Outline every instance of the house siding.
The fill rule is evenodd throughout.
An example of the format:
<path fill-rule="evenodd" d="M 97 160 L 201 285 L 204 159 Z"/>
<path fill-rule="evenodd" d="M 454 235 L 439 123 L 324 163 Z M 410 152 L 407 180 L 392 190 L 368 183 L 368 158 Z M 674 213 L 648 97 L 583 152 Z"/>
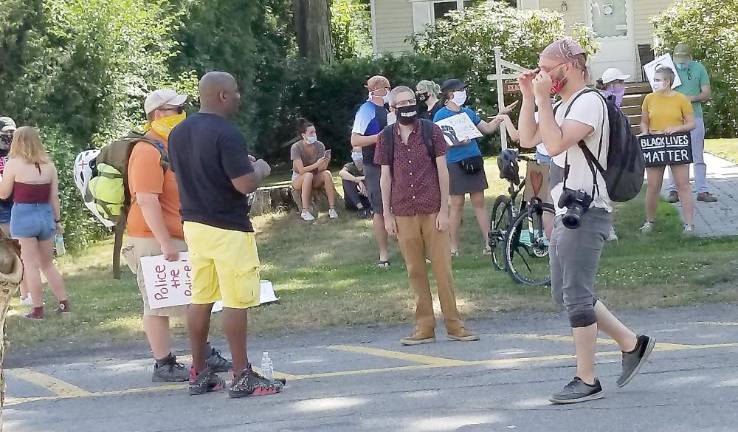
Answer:
<path fill-rule="evenodd" d="M 635 15 L 634 32 L 636 44 L 653 44 L 653 26 L 650 21 L 652 17 L 656 16 L 675 3 L 674 0 L 652 0 L 644 1 L 634 0 L 634 11 Z"/>
<path fill-rule="evenodd" d="M 413 23 L 412 6 L 408 0 L 375 0 L 376 14 L 375 12 L 376 19 L 375 23 L 376 29 L 376 50 L 378 54 L 389 53 L 399 53 L 412 51 L 412 46 L 404 41 L 413 31 Z"/>

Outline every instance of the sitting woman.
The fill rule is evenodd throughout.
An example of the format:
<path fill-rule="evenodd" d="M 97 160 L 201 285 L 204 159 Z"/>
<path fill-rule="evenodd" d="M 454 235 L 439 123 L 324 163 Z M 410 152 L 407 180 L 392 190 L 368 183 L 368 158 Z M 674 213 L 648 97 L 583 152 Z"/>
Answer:
<path fill-rule="evenodd" d="M 692 106 L 687 97 L 682 94 L 672 90 L 675 75 L 672 69 L 664 67 L 656 70 L 653 87 L 654 92 L 645 97 L 642 107 L 641 134 L 671 134 L 691 131 L 695 126 L 695 119 Z M 682 211 L 685 233 L 692 233 L 694 229 L 694 205 L 691 188 L 689 181 L 689 164 L 670 165 L 678 191 L 679 199 L 682 204 Z M 641 228 L 641 232 L 647 233 L 653 230 L 654 223 L 665 170 L 665 166 L 647 167 L 646 221 Z"/>
<path fill-rule="evenodd" d="M 346 164 L 338 174 L 342 179 L 342 184 L 346 209 L 357 211 L 357 216 L 363 220 L 372 216 L 370 203 L 365 183 L 365 177 L 363 169 L 363 155 L 360 147 L 354 147 L 351 154 L 352 162 Z"/>
<path fill-rule="evenodd" d="M 25 269 L 24 278 L 29 290 L 33 304 L 32 312 L 24 317 L 31 319 L 44 319 L 44 306 L 41 275 L 42 272 L 59 304 L 55 312 L 66 314 L 70 312 L 68 299 L 63 280 L 53 261 L 54 245 L 54 237 L 56 233 L 62 233 L 57 170 L 42 145 L 38 130 L 31 127 L 21 127 L 15 131 L 9 157 L 0 186 L 0 199 L 8 199 L 12 194 L 14 203 L 11 211 L 10 230 L 13 239 L 18 240 L 21 246 L 21 258 Z"/>
<path fill-rule="evenodd" d="M 302 139 L 291 146 L 291 158 L 293 166 L 292 187 L 297 191 L 301 191 L 301 218 L 305 221 L 314 221 L 315 217 L 310 212 L 313 191 L 324 189 L 328 198 L 330 219 L 338 219 L 338 214 L 335 208 L 336 193 L 332 175 L 328 168 L 330 160 L 330 150 L 326 151 L 324 144 L 317 140 L 316 130 L 313 124 L 305 119 L 299 118 L 297 130 Z"/>

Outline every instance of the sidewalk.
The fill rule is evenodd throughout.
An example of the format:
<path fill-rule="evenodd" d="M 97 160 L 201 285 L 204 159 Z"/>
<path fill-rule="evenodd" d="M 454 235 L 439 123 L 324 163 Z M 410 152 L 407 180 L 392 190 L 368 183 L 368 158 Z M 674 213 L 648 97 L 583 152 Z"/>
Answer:
<path fill-rule="evenodd" d="M 707 165 L 707 174 L 710 190 L 719 200 L 715 203 L 707 203 L 695 201 L 695 231 L 697 236 L 704 237 L 738 236 L 738 165 L 705 152 L 705 161 Z M 668 169 L 666 174 L 662 194 L 665 198 L 668 194 L 667 186 L 670 182 Z M 674 205 L 681 211 L 681 207 L 678 203 Z"/>

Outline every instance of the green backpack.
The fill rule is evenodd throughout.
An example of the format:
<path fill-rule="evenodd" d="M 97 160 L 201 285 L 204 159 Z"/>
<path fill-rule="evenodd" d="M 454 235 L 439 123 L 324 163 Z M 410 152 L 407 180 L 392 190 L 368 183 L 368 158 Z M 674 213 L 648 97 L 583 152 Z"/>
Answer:
<path fill-rule="evenodd" d="M 127 217 L 132 202 L 128 186 L 128 165 L 131 154 L 136 144 L 140 142 L 150 145 L 157 149 L 160 155 L 160 165 L 165 172 L 169 167 L 169 159 L 163 144 L 137 133 L 130 134 L 105 146 L 97 153 L 84 152 L 77 157 L 88 156 L 81 161 L 89 166 L 89 170 L 84 170 L 79 174 L 83 177 L 89 175 L 88 179 L 82 179 L 82 184 L 86 185 L 82 191 L 86 206 L 107 226 L 112 226 L 115 234 L 113 257 L 113 264 L 114 278 L 120 279 L 120 252 L 122 248 L 122 241 L 125 230 Z"/>

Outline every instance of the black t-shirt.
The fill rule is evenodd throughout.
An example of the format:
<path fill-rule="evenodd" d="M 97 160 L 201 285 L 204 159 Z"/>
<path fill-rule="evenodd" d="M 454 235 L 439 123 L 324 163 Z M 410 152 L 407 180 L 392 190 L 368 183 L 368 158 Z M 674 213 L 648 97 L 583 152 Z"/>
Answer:
<path fill-rule="evenodd" d="M 234 188 L 231 180 L 253 172 L 253 167 L 249 159 L 245 138 L 233 124 L 218 115 L 198 113 L 191 116 L 178 125 L 171 133 L 169 139 L 169 154 L 172 168 L 176 175 L 181 203 L 181 213 L 183 221 L 195 222 L 223 229 L 248 232 L 254 232 L 248 214 L 250 210 L 247 197 Z"/>

